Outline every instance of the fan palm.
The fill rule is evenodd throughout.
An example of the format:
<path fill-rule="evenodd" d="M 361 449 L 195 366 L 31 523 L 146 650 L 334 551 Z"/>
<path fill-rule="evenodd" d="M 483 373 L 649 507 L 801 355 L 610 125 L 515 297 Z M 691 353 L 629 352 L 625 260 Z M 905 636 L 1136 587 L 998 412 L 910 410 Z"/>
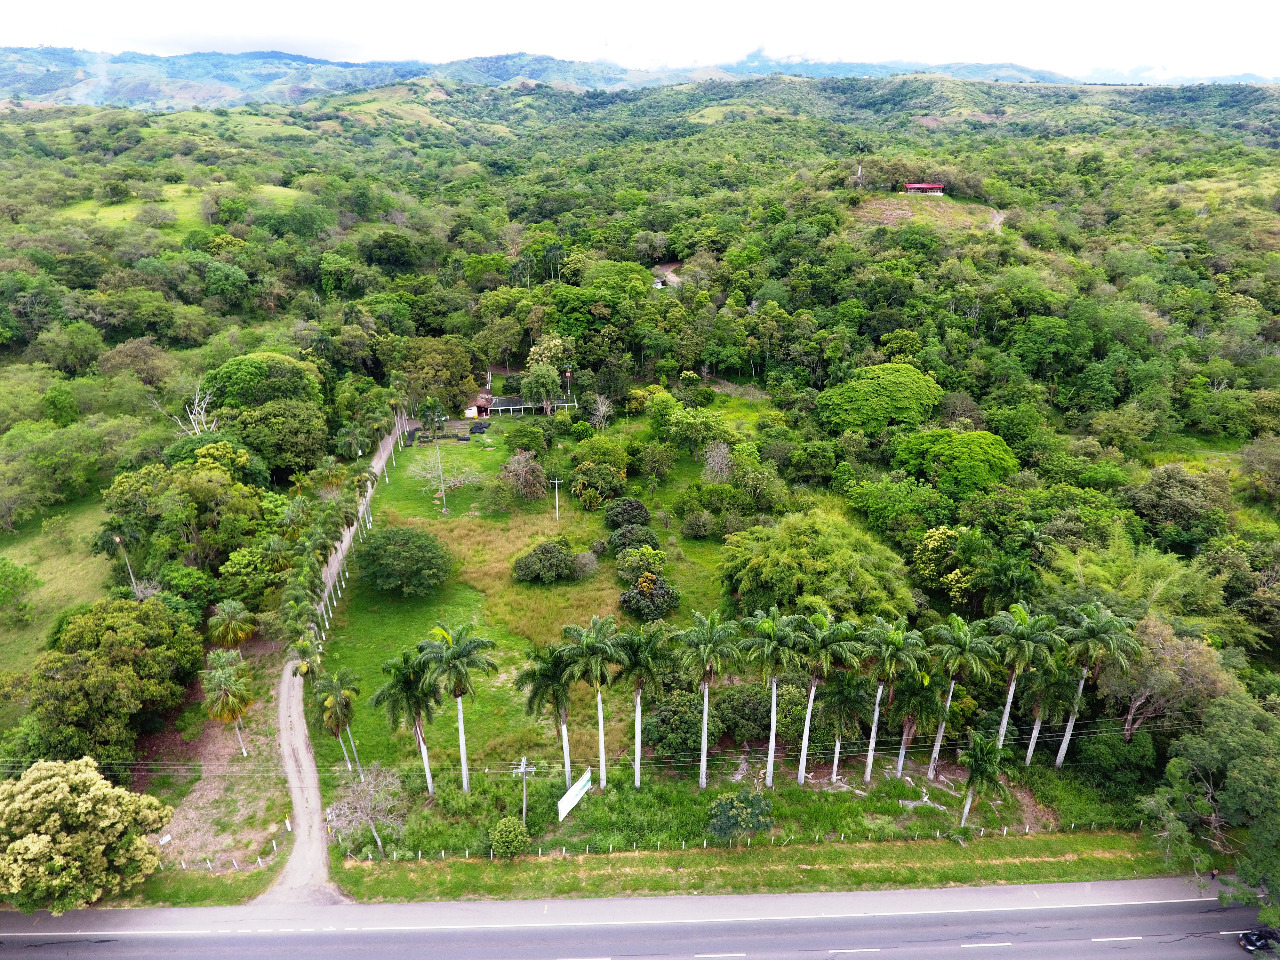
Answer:
<path fill-rule="evenodd" d="M 810 675 L 809 691 L 799 761 L 798 784 L 803 785 L 805 780 L 809 738 L 814 701 L 817 688 L 837 669 L 854 666 L 859 658 L 855 626 L 849 622 L 830 623 L 824 615 L 816 614 L 808 620 L 808 628 L 798 634 L 796 642 L 800 658 Z"/>
<path fill-rule="evenodd" d="M 997 747 L 1003 746 L 1018 677 L 1027 670 L 1047 663 L 1054 649 L 1060 642 L 1054 631 L 1057 621 L 1050 615 L 1032 616 L 1022 604 L 1016 603 L 987 620 L 987 625 L 997 652 L 998 662 L 1008 670 L 1007 695 L 997 738 Z"/>
<path fill-rule="evenodd" d="M 644 624 L 639 630 L 618 635 L 616 639 L 616 649 L 621 670 L 617 678 L 632 683 L 635 709 L 634 728 L 634 787 L 639 790 L 640 785 L 641 734 L 642 726 L 642 695 L 646 688 L 660 688 L 667 663 L 666 627 L 659 623 Z"/>
<path fill-rule="evenodd" d="M 1096 679 L 1105 660 L 1112 659 L 1126 672 L 1130 661 L 1138 652 L 1139 644 L 1132 635 L 1133 621 L 1113 614 L 1103 603 L 1083 605 L 1074 615 L 1075 624 L 1064 632 L 1071 658 L 1081 667 L 1078 686 L 1063 739 L 1054 766 L 1060 770 L 1065 760 L 1078 712 L 1086 679 L 1091 675 Z"/>
<path fill-rule="evenodd" d="M 254 617 L 242 602 L 235 600 L 223 600 L 215 606 L 207 625 L 210 638 L 219 645 L 232 647 L 238 646 L 251 637 L 254 632 Z"/>
<path fill-rule="evenodd" d="M 439 685 L 428 681 L 428 666 L 424 663 L 421 655 L 414 650 L 403 650 L 398 658 L 391 658 L 384 662 L 381 669 L 387 680 L 371 695 L 371 706 L 385 708 L 389 725 L 394 730 L 400 727 L 406 720 L 410 721 L 423 764 L 429 796 L 434 794 L 433 781 L 424 733 L 424 724 L 433 722 L 435 709 L 442 701 Z"/>
<path fill-rule="evenodd" d="M 248 755 L 240 731 L 240 721 L 254 701 L 248 686 L 248 667 L 237 650 L 212 651 L 207 658 L 207 668 L 198 674 L 205 693 L 204 706 L 211 719 L 233 724 L 244 757 Z"/>
<path fill-rule="evenodd" d="M 1006 799 L 1010 792 L 1000 779 L 1006 752 L 998 743 L 976 732 L 972 736 L 969 747 L 960 756 L 960 761 L 970 769 L 966 782 L 967 792 L 960 827 L 964 829 L 975 796 L 979 797 L 989 793 L 994 793 Z"/>
<path fill-rule="evenodd" d="M 607 779 L 602 697 L 602 689 L 612 681 L 611 667 L 619 660 L 616 646 L 617 628 L 615 616 L 611 615 L 605 617 L 593 616 L 587 626 L 567 625 L 562 630 L 562 635 L 567 642 L 563 650 L 569 679 L 586 681 L 595 691 L 597 703 L 600 787 L 602 791 L 607 787 Z"/>
<path fill-rule="evenodd" d="M 842 742 L 849 733 L 858 733 L 862 722 L 870 717 L 873 703 L 868 679 L 853 670 L 842 670 L 834 673 L 822 687 L 821 701 L 825 714 L 832 720 L 835 730 L 835 745 L 831 780 L 833 784 L 837 781 Z"/>
<path fill-rule="evenodd" d="M 567 663 L 560 646 L 551 646 L 532 650 L 527 653 L 527 664 L 515 677 L 515 688 L 527 691 L 526 711 L 531 717 L 547 709 L 551 712 L 559 729 L 563 750 L 566 790 L 572 786 L 569 745 L 567 731 L 571 681 L 567 676 Z"/>
<path fill-rule="evenodd" d="M 359 677 L 348 668 L 343 668 L 334 673 L 321 672 L 314 681 L 313 694 L 315 704 L 320 713 L 322 725 L 340 743 L 350 772 L 352 768 L 351 761 L 340 734 L 345 730 L 351 742 L 352 752 L 356 752 L 354 741 L 350 733 L 349 725 L 354 712 L 354 697 L 359 694 Z M 357 753 L 355 766 L 360 770 L 363 781 L 363 774 Z"/>
<path fill-rule="evenodd" d="M 995 650 L 978 624 L 970 625 L 953 612 L 944 623 L 933 628 L 930 632 L 935 642 L 930 651 L 940 671 L 949 677 L 949 686 L 941 718 L 936 734 L 927 774 L 928 779 L 934 779 L 946 725 L 957 680 L 986 680 L 989 676 L 989 664 L 995 659 Z"/>
<path fill-rule="evenodd" d="M 925 642 L 919 631 L 908 628 L 906 620 L 901 618 L 891 623 L 876 615 L 870 626 L 859 632 L 859 639 L 862 645 L 862 659 L 868 670 L 868 675 L 877 685 L 864 779 L 864 783 L 870 783 L 873 766 L 876 740 L 883 695 L 887 685 L 889 692 L 887 707 L 892 704 L 897 677 L 905 672 L 918 670 L 925 653 Z"/>
<path fill-rule="evenodd" d="M 765 785 L 772 788 L 776 746 L 777 710 L 777 688 L 778 676 L 790 670 L 799 670 L 803 662 L 795 643 L 806 621 L 798 615 L 785 615 L 774 605 L 767 614 L 759 610 L 741 622 L 747 633 L 742 648 L 746 660 L 759 671 L 770 689 L 770 730 Z"/>
<path fill-rule="evenodd" d="M 737 640 L 739 625 L 734 620 L 722 621 L 719 611 L 714 611 L 709 618 L 698 612 L 693 613 L 694 625 L 676 635 L 675 639 L 682 645 L 681 660 L 685 668 L 698 676 L 703 698 L 699 787 L 705 789 L 707 780 L 707 734 L 709 714 L 709 688 L 716 675 L 728 669 L 739 660 L 741 649 Z"/>
<path fill-rule="evenodd" d="M 429 671 L 430 682 L 439 682 L 455 700 L 457 705 L 460 757 L 463 791 L 469 794 L 469 774 L 467 763 L 463 702 L 463 697 L 474 692 L 473 673 L 494 673 L 497 665 L 486 652 L 497 645 L 490 639 L 472 636 L 473 624 L 462 624 L 453 628 L 438 623 L 431 631 L 427 639 L 419 643 L 418 650 L 424 655 Z"/>

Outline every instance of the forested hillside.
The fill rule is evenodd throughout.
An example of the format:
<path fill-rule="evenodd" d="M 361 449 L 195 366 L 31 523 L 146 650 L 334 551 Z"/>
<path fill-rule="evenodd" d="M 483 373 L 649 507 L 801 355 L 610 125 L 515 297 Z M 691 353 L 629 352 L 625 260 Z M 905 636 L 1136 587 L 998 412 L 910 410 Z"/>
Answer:
<path fill-rule="evenodd" d="M 723 770 L 770 729 L 766 680 L 780 680 L 778 738 L 820 760 L 834 780 L 842 749 L 919 763 L 957 749 L 981 800 L 1009 773 L 1029 798 L 1155 834 L 1178 863 L 1232 854 L 1247 886 L 1275 884 L 1280 823 L 1280 357 L 1280 95 L 1269 87 L 1107 88 L 1024 86 L 913 76 L 875 80 L 773 78 L 613 93 L 488 87 L 424 79 L 300 105 L 156 113 L 64 107 L 9 112 L 0 122 L 0 661 L 8 671 L 10 766 L 92 754 L 119 781 L 133 772 L 139 738 L 169 723 L 198 675 L 206 643 L 233 646 L 255 634 L 294 650 L 329 699 L 315 730 L 322 769 L 340 770 L 341 731 L 390 767 L 419 768 L 416 733 L 387 733 L 385 700 L 367 701 L 406 645 L 437 663 L 432 756 L 459 763 L 448 700 L 471 692 L 446 663 L 455 619 L 499 639 L 497 662 L 474 661 L 472 764 L 543 751 L 553 777 L 561 750 L 553 724 L 523 719 L 514 676 L 565 649 L 575 699 L 573 752 L 594 754 L 596 690 L 623 673 L 610 704 L 612 756 L 629 750 L 630 703 L 668 691 L 645 733 L 646 757 L 696 765 L 703 693 L 718 702 L 725 737 Z M 567 385 L 577 408 L 508 422 L 445 459 L 413 449 L 378 501 L 386 551 L 364 553 L 363 585 L 338 612 L 327 651 L 316 644 L 318 573 L 370 482 L 367 454 L 402 413 L 426 424 L 469 407 L 488 378 L 549 409 Z M 484 843 L 488 807 L 445 801 L 409 816 L 404 849 Z M 664 653 L 647 688 L 621 651 L 656 620 Z M 853 833 L 905 837 L 871 795 Z M 960 816 L 961 790 L 950 807 L 920 812 L 927 834 Z M 817 832 L 799 795 L 779 800 L 802 834 Z M 793 653 L 769 662 L 762 639 L 790 630 Z M 530 828 L 555 830 L 550 780 Z M 359 688 L 338 666 L 364 674 L 355 715 L 332 712 Z M 944 184 L 943 197 L 903 194 L 913 181 Z M 622 842 L 622 818 L 583 836 Z M 1023 822 L 987 803 L 987 827 Z M 980 752 L 1010 735 L 1016 758 Z M 50 593 L 74 569 L 77 573 L 77 596 Z M 554 524 L 547 478 L 564 481 Z M 374 850 L 352 827 L 348 849 Z M 705 804 L 686 816 L 708 830 Z"/>

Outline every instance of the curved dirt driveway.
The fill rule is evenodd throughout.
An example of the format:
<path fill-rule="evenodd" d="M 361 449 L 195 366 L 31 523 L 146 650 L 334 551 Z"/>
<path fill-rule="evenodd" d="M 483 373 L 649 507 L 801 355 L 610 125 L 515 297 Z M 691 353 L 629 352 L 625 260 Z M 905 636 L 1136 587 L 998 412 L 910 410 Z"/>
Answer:
<path fill-rule="evenodd" d="M 331 904 L 347 902 L 345 897 L 328 879 L 329 858 L 317 769 L 311 748 L 304 712 L 304 687 L 302 678 L 293 674 L 293 660 L 284 664 L 278 688 L 278 738 L 291 796 L 294 845 L 284 869 L 273 885 L 255 901 L 264 904 Z"/>

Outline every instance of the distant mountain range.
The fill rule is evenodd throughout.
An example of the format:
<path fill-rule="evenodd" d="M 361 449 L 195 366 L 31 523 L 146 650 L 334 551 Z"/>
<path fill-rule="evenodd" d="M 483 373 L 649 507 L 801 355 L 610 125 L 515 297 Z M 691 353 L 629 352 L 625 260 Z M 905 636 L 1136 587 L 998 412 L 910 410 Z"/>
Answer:
<path fill-rule="evenodd" d="M 577 90 L 621 90 L 719 79 L 730 80 L 780 73 L 812 77 L 884 77 L 921 71 L 970 80 L 1030 83 L 1078 83 L 1069 76 L 1010 63 L 992 64 L 962 63 L 937 64 L 897 61 L 882 63 L 827 62 L 771 59 L 758 52 L 736 63 L 700 68 L 645 71 L 604 63 L 565 60 L 523 53 L 459 60 L 440 64 L 412 61 L 337 62 L 275 51 L 234 54 L 194 53 L 167 57 L 127 52 L 118 55 L 56 47 L 0 47 L 0 100 L 27 103 L 133 106 L 151 109 L 230 106 L 251 102 L 298 103 L 321 96 L 388 84 L 418 76 L 497 86 L 539 82 Z M 1154 79 L 1155 70 L 1146 68 L 1127 75 L 1108 73 L 1089 77 L 1093 82 L 1150 83 L 1182 82 L 1182 78 Z M 1214 79 L 1207 82 L 1268 82 L 1266 78 L 1247 76 Z"/>

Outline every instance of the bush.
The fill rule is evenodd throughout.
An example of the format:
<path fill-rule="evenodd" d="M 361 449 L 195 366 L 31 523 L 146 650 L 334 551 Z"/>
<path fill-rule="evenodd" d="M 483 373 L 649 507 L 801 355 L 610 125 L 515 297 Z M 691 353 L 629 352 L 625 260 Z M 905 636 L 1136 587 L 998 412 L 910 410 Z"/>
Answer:
<path fill-rule="evenodd" d="M 571 438 L 576 441 L 582 441 L 592 436 L 595 432 L 593 427 L 585 421 L 582 421 L 577 423 L 573 423 L 569 429 L 568 433 Z"/>
<path fill-rule="evenodd" d="M 770 829 L 775 821 L 771 818 L 772 800 L 759 793 L 753 793 L 744 787 L 736 794 L 720 794 L 711 805 L 708 830 L 716 838 L 725 842 L 749 833 Z"/>
<path fill-rule="evenodd" d="M 575 556 L 571 551 L 567 540 L 562 537 L 539 544 L 528 552 L 516 558 L 513 564 L 513 578 L 519 582 L 535 582 L 550 583 L 578 578 Z"/>
<path fill-rule="evenodd" d="M 606 509 L 604 516 L 604 521 L 607 528 L 614 529 L 630 525 L 647 525 L 651 518 L 649 510 L 642 501 L 633 497 L 622 497 L 612 501 Z"/>
<path fill-rule="evenodd" d="M 663 578 L 650 573 L 645 573 L 640 577 L 635 586 L 621 595 L 620 602 L 621 608 L 641 621 L 648 622 L 663 618 L 678 608 L 680 601 L 679 593 Z"/>
<path fill-rule="evenodd" d="M 540 454 L 547 449 L 546 435 L 540 427 L 530 422 L 521 421 L 508 426 L 502 439 L 509 452 L 515 453 L 521 450 L 531 451 L 536 454 Z"/>
<path fill-rule="evenodd" d="M 657 536 L 652 530 L 645 526 L 629 524 L 614 531 L 608 538 L 609 548 L 616 554 L 620 554 L 628 550 L 643 546 L 648 546 L 653 549 L 658 549 L 659 543 Z"/>
<path fill-rule="evenodd" d="M 704 539 L 714 534 L 717 524 L 715 516 L 707 510 L 691 512 L 686 516 L 681 526 L 681 533 L 686 537 L 692 539 Z"/>
<path fill-rule="evenodd" d="M 645 545 L 622 551 L 617 557 L 617 574 L 622 581 L 634 586 L 644 574 L 651 574 L 656 577 L 661 577 L 667 560 L 666 552 Z"/>
<path fill-rule="evenodd" d="M 729 687 L 716 698 L 716 711 L 724 719 L 726 732 L 735 743 L 768 739 L 770 715 L 770 697 L 768 688 L 754 683 L 744 683 Z"/>
<path fill-rule="evenodd" d="M 571 492 L 578 497 L 586 510 L 595 510 L 605 501 L 618 496 L 625 488 L 625 473 L 609 465 L 592 462 L 585 462 L 574 468 L 571 484 Z"/>
<path fill-rule="evenodd" d="M 701 694 L 677 690 L 667 694 L 643 719 L 642 742 L 653 748 L 657 757 L 686 757 L 700 753 L 701 737 L 702 707 Z M 724 733 L 724 726 L 713 704 L 708 717 L 708 744 L 715 744 Z"/>
<path fill-rule="evenodd" d="M 530 841 L 529 833 L 520 818 L 509 816 L 499 820 L 490 831 L 489 840 L 495 855 L 507 859 L 513 859 L 528 848 Z"/>
<path fill-rule="evenodd" d="M 579 580 L 587 579 L 595 575 L 599 567 L 599 562 L 597 557 L 593 552 L 587 551 L 574 554 L 575 578 Z"/>
<path fill-rule="evenodd" d="M 356 549 L 355 558 L 361 580 L 382 591 L 400 590 L 404 596 L 424 596 L 447 580 L 453 571 L 453 557 L 433 534 L 404 527 L 391 527 L 370 532 Z"/>

